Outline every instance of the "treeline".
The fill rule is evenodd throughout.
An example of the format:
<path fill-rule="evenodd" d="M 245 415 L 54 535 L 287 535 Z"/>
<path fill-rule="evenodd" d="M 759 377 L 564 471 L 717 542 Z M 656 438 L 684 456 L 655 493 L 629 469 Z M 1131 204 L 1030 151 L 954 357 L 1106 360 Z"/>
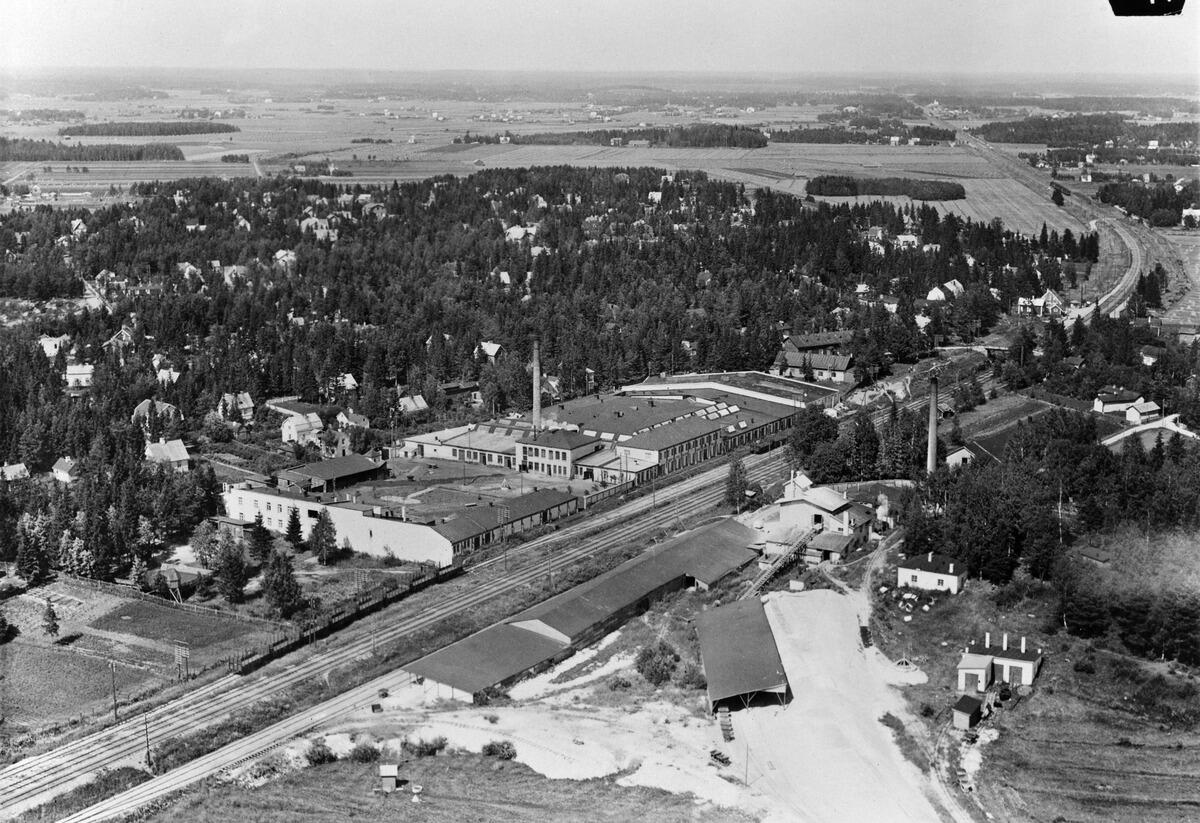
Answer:
<path fill-rule="evenodd" d="M 55 161 L 78 162 L 184 160 L 184 155 L 177 145 L 163 143 L 152 143 L 143 145 L 115 144 L 74 145 L 44 140 L 0 137 L 0 161 Z"/>
<path fill-rule="evenodd" d="M 221 156 L 221 162 L 226 163 L 230 163 L 247 164 L 251 162 L 248 154 L 226 154 Z"/>
<path fill-rule="evenodd" d="M 992 142 L 1031 143 L 1043 143 L 1053 147 L 1082 147 L 1103 146 L 1106 141 L 1112 140 L 1115 147 L 1121 145 L 1145 146 L 1150 140 L 1158 140 L 1163 147 L 1188 142 L 1194 143 L 1200 125 L 1195 122 L 1140 125 L 1131 122 L 1122 114 L 1082 114 L 1063 117 L 1036 116 L 1009 122 L 991 122 L 972 129 L 972 133 Z"/>
<path fill-rule="evenodd" d="M 846 176 L 821 175 L 808 180 L 806 191 L 809 195 L 824 196 L 850 196 L 869 195 L 892 196 L 904 195 L 916 200 L 947 200 L 964 199 L 966 195 L 964 187 L 960 184 L 948 181 L 933 181 L 904 178 L 857 178 Z"/>
<path fill-rule="evenodd" d="M 907 126 L 899 121 L 882 121 L 877 118 L 853 118 L 848 127 L 832 126 L 817 128 L 800 128 L 771 131 L 770 142 L 782 143 L 831 144 L 841 143 L 854 144 L 888 144 L 893 136 L 906 140 L 915 137 L 928 144 L 955 140 L 955 131 L 947 129 L 940 129 L 929 126 Z"/>
<path fill-rule="evenodd" d="M 1122 207 L 1130 213 L 1147 220 L 1154 226 L 1165 227 L 1179 225 L 1182 218 L 1182 210 L 1200 202 L 1200 183 L 1193 179 L 1178 192 L 1171 184 L 1148 185 L 1140 182 L 1128 182 L 1108 183 L 1101 186 L 1096 195 L 1100 202 Z"/>
<path fill-rule="evenodd" d="M 1077 148 L 1073 147 L 1048 149 L 1045 153 L 1020 154 L 1019 156 L 1030 160 L 1031 165 L 1036 165 L 1038 160 L 1044 159 L 1052 163 L 1075 165 L 1081 162 L 1086 162 L 1089 154 L 1093 156 L 1093 162 L 1107 164 L 1129 163 L 1163 165 L 1189 165 L 1200 164 L 1200 152 L 1161 147 L 1157 150 L 1148 150 L 1143 147 L 1106 148 L 1101 146 L 1090 148 Z"/>
<path fill-rule="evenodd" d="M 977 109 L 981 107 L 999 108 L 1050 109 L 1083 113 L 1135 112 L 1140 116 L 1158 116 L 1170 119 L 1176 111 L 1189 112 L 1200 112 L 1200 103 L 1193 99 L 1174 97 L 1148 99 L 1143 97 L 1099 96 L 1077 96 L 1046 98 L 1039 96 L 1016 96 L 992 94 L 929 94 L 915 94 L 915 99 L 922 105 L 928 105 L 936 101 L 943 107 L 963 109 Z"/>
<path fill-rule="evenodd" d="M 220 122 L 191 120 L 182 122 L 174 121 L 133 121 L 94 123 L 88 123 L 64 127 L 58 131 L 60 136 L 116 136 L 120 137 L 175 136 L 215 133 L 227 133 L 241 131 L 237 126 Z"/>
<path fill-rule="evenodd" d="M 354 138 L 349 141 L 353 144 L 389 144 L 393 142 L 392 138 L 379 138 L 362 137 L 358 138 Z"/>
<path fill-rule="evenodd" d="M 454 143 L 500 143 L 502 136 L 510 143 L 525 145 L 609 145 L 615 138 L 627 142 L 633 140 L 649 140 L 651 145 L 678 148 L 707 148 L 720 147 L 743 148 L 764 148 L 768 143 L 767 137 L 756 128 L 718 124 L 693 124 L 688 126 L 629 129 L 611 129 L 565 132 L 538 133 L 517 135 L 507 132 L 503 135 L 474 135 L 468 133 L 460 138 L 455 138 Z"/>

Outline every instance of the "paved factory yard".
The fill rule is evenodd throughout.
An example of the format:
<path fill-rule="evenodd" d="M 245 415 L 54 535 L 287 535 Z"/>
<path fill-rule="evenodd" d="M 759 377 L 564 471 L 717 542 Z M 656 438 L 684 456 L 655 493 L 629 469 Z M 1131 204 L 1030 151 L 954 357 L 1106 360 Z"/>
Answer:
<path fill-rule="evenodd" d="M 904 720 L 907 716 L 902 696 L 894 686 L 919 675 L 903 675 L 875 649 L 861 650 L 858 629 L 859 596 L 828 590 L 775 594 L 767 601 L 766 610 L 794 697 L 787 707 L 759 706 L 733 713 L 735 740 L 728 748 L 735 758 L 747 758 L 750 788 L 773 799 L 797 821 L 881 820 L 920 823 L 944 819 L 929 793 L 925 776 L 904 756 L 879 718 L 888 712 Z"/>

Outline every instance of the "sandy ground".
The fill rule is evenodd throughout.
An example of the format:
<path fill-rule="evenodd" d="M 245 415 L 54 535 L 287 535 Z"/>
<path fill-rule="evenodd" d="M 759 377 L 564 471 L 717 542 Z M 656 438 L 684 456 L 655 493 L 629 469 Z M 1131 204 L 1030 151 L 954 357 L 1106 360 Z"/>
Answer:
<path fill-rule="evenodd" d="M 770 595 L 765 606 L 794 696 L 787 707 L 757 707 L 733 713 L 735 767 L 746 770 L 751 787 L 776 799 L 787 811 L 779 820 L 812 821 L 882 820 L 921 823 L 938 820 L 941 816 L 925 790 L 925 779 L 915 766 L 904 758 L 879 718 L 888 711 L 904 720 L 907 714 L 901 694 L 891 687 L 925 677 L 920 673 L 903 674 L 874 649 L 861 650 L 858 635 L 858 597 L 818 590 L 799 594 L 777 593 Z"/>

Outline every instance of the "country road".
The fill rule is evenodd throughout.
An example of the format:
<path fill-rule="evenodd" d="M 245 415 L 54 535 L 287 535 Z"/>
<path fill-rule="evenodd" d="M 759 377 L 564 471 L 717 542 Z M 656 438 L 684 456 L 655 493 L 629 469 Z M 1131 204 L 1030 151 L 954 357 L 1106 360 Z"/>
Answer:
<path fill-rule="evenodd" d="M 659 529 L 675 527 L 683 518 L 701 515 L 719 505 L 724 492 L 724 464 L 509 551 L 507 559 L 498 557 L 469 568 L 462 585 L 447 584 L 435 606 L 414 607 L 403 601 L 372 620 L 339 633 L 328 648 L 301 662 L 272 664 L 253 676 L 229 675 L 154 710 L 144 719 L 138 716 L 0 770 L 0 807 L 6 815 L 17 815 L 91 779 L 100 769 L 144 765 L 148 733 L 150 745 L 197 733 L 262 700 L 278 696 L 292 686 L 371 656 L 375 648 L 467 611 L 498 596 L 534 582 L 614 544 L 643 541 Z M 171 771 L 71 819 L 98 820 L 129 811 L 154 798 L 173 792 L 295 735 L 297 731 L 361 705 L 371 690 L 366 685 L 349 691 L 216 752 Z M 785 464 L 781 449 L 744 460 L 750 481 L 762 482 L 781 477 Z M 549 547 L 556 550 L 544 561 L 529 562 L 531 553 Z"/>

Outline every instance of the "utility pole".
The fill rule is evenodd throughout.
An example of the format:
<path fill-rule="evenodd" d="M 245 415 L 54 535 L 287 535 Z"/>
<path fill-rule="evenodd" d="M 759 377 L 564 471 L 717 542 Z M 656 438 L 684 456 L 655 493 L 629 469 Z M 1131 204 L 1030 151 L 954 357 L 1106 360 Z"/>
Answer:
<path fill-rule="evenodd" d="M 149 734 L 148 727 L 148 715 L 145 709 L 143 713 L 146 750 L 146 757 L 147 767 L 151 769 L 153 768 Z"/>
<path fill-rule="evenodd" d="M 115 678 L 116 664 L 115 660 L 110 659 L 109 664 L 111 676 L 112 690 L 113 710 L 114 722 L 118 721 L 118 711 Z"/>

